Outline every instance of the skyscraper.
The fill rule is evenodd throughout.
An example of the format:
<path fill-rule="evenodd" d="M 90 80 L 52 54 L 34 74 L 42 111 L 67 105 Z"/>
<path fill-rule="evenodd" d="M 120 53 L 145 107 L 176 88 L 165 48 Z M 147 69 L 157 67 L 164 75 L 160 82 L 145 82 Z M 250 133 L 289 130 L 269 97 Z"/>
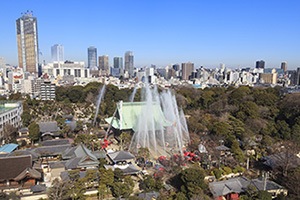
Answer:
<path fill-rule="evenodd" d="M 262 61 L 256 61 L 256 68 L 265 68 L 265 61 L 261 60 Z"/>
<path fill-rule="evenodd" d="M 109 56 L 107 55 L 102 55 L 104 56 L 99 56 L 99 67 L 102 71 L 103 70 L 109 71 Z"/>
<path fill-rule="evenodd" d="M 113 62 L 114 60 L 114 65 L 113 63 L 114 68 L 123 69 L 123 58 L 121 57 L 114 57 Z"/>
<path fill-rule="evenodd" d="M 88 68 L 95 70 L 93 69 L 97 68 L 97 48 L 96 48 L 92 46 L 88 48 Z"/>
<path fill-rule="evenodd" d="M 282 62 L 281 65 L 281 69 L 283 69 L 284 74 L 287 70 L 287 62 Z"/>
<path fill-rule="evenodd" d="M 187 63 L 182 63 L 182 80 L 189 80 L 190 75 L 191 76 L 194 69 L 194 63 L 189 62 Z"/>
<path fill-rule="evenodd" d="M 179 71 L 180 69 L 180 64 L 175 64 L 172 66 L 175 71 Z"/>
<path fill-rule="evenodd" d="M 21 17 L 16 20 L 17 41 L 18 49 L 18 53 L 19 67 L 23 68 L 24 71 L 27 71 L 31 73 L 38 73 L 39 69 L 39 53 L 38 44 L 37 23 L 37 19 L 34 17 L 32 17 L 32 13 L 27 12 Z"/>
<path fill-rule="evenodd" d="M 52 60 L 53 62 L 57 62 L 64 61 L 64 47 L 60 44 L 56 44 L 52 46 L 51 49 L 51 54 Z"/>
<path fill-rule="evenodd" d="M 133 52 L 129 51 L 128 50 L 125 54 L 125 71 L 127 71 L 129 75 L 130 79 L 131 78 L 133 77 L 134 63 L 134 57 Z"/>

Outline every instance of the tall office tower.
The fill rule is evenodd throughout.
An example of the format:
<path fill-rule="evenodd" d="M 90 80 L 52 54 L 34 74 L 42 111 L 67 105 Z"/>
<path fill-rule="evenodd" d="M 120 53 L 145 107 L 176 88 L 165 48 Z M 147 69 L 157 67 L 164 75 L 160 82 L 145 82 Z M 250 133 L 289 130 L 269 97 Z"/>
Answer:
<path fill-rule="evenodd" d="M 114 68 L 123 69 L 123 58 L 121 57 L 114 57 L 113 61 L 115 62 L 113 64 Z"/>
<path fill-rule="evenodd" d="M 134 63 L 134 57 L 133 52 L 129 51 L 128 50 L 125 54 L 125 71 L 127 71 L 129 75 L 130 79 L 131 78 L 133 77 Z"/>
<path fill-rule="evenodd" d="M 60 44 L 56 44 L 51 47 L 51 52 L 52 60 L 53 62 L 57 62 L 64 61 L 64 47 Z"/>
<path fill-rule="evenodd" d="M 256 68 L 265 68 L 265 61 L 261 60 L 262 61 L 256 61 Z"/>
<path fill-rule="evenodd" d="M 39 53 L 38 42 L 37 23 L 37 19 L 34 17 L 32 17 L 32 13 L 27 12 L 23 16 L 16 20 L 17 41 L 18 49 L 18 53 L 19 67 L 23 68 L 24 71 L 27 71 L 31 73 L 38 73 L 39 69 Z"/>
<path fill-rule="evenodd" d="M 172 66 L 175 71 L 180 71 L 180 64 L 175 64 Z"/>
<path fill-rule="evenodd" d="M 97 48 L 96 48 L 92 46 L 88 48 L 88 68 L 95 70 L 93 69 L 97 68 Z"/>
<path fill-rule="evenodd" d="M 281 65 L 281 69 L 283 69 L 284 74 L 287 70 L 287 62 L 282 62 Z"/>
<path fill-rule="evenodd" d="M 182 80 L 189 80 L 190 75 L 191 76 L 194 69 L 194 63 L 189 62 L 187 63 L 182 63 Z"/>
<path fill-rule="evenodd" d="M 107 70 L 108 72 L 109 68 L 109 56 L 107 55 L 102 55 L 104 56 L 99 56 L 99 68 L 102 70 Z"/>

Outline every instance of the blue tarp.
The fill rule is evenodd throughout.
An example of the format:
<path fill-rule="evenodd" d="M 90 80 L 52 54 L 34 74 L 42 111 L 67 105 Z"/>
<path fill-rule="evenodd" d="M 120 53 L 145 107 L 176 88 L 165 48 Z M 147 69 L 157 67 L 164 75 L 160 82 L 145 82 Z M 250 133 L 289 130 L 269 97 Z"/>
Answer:
<path fill-rule="evenodd" d="M 9 153 L 10 153 L 15 150 L 18 146 L 18 144 L 10 143 L 11 144 L 7 144 L 1 147 L 0 148 L 0 152 Z"/>

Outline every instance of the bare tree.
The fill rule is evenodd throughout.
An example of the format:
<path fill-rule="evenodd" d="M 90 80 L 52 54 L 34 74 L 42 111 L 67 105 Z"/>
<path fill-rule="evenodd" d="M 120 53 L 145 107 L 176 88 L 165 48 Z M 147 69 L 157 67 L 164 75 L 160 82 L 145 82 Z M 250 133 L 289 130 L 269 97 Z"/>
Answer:
<path fill-rule="evenodd" d="M 5 141 L 9 141 L 15 137 L 15 133 L 17 132 L 17 129 L 10 124 L 5 124 L 3 130 L 3 138 Z"/>
<path fill-rule="evenodd" d="M 300 164 L 299 158 L 295 155 L 299 152 L 297 147 L 293 142 L 289 141 L 285 141 L 281 143 L 278 148 L 275 149 L 275 154 L 272 155 L 272 159 L 274 160 L 275 167 L 281 170 L 283 176 L 287 177 L 288 170 L 295 168 Z"/>
<path fill-rule="evenodd" d="M 67 182 L 60 181 L 60 180 L 56 178 L 52 183 L 52 184 L 48 192 L 48 196 L 50 200 L 65 200 L 69 199 L 68 191 L 70 187 L 70 184 Z"/>

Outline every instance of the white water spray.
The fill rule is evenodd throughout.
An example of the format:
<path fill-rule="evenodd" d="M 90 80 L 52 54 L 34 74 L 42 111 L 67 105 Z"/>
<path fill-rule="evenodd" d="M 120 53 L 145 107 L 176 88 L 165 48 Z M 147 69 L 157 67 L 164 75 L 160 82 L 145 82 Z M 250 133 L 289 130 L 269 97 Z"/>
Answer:
<path fill-rule="evenodd" d="M 129 100 L 129 102 L 133 102 L 134 101 L 135 93 L 136 95 L 137 85 L 135 85 L 133 92 L 130 97 Z"/>
<path fill-rule="evenodd" d="M 95 126 L 97 116 L 98 116 L 99 109 L 100 107 L 101 101 L 104 95 L 105 89 L 105 84 L 104 84 L 99 92 L 99 94 L 96 107 L 96 111 L 93 123 L 93 126 Z"/>
<path fill-rule="evenodd" d="M 175 96 L 168 90 L 164 91 L 159 94 L 155 85 L 152 90 L 147 83 L 146 85 L 142 90 L 142 97 L 143 102 L 139 102 L 142 104 L 141 111 L 140 115 L 137 120 L 135 130 L 130 146 L 130 151 L 137 152 L 139 147 L 147 147 L 150 151 L 151 155 L 155 157 L 162 155 L 166 156 L 174 154 L 182 154 L 182 149 L 189 140 L 189 135 L 186 122 L 183 111 L 178 109 L 178 108 Z"/>

